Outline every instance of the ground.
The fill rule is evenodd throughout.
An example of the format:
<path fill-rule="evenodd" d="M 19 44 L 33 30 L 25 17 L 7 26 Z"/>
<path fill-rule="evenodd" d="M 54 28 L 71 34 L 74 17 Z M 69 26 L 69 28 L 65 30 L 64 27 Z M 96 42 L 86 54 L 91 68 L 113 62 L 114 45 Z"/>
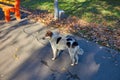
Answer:
<path fill-rule="evenodd" d="M 84 35 L 80 33 L 82 35 L 74 35 L 77 40 L 78 40 L 80 48 L 81 47 L 84 51 L 84 53 L 81 57 L 79 54 L 79 64 L 74 66 L 70 66 L 71 61 L 67 50 L 66 50 L 54 61 L 50 60 L 52 59 L 52 52 L 50 44 L 48 42 L 41 39 L 44 35 L 46 30 L 59 31 L 63 34 L 67 34 L 69 33 L 70 35 L 70 32 L 66 32 L 64 33 L 64 31 L 68 31 L 72 29 L 77 28 L 78 30 L 78 27 L 73 27 L 67 30 L 65 26 L 60 28 L 57 28 L 62 25 L 60 24 L 69 25 L 68 24 L 72 25 L 74 25 L 69 23 L 76 23 L 76 19 L 77 20 L 79 21 L 75 16 L 67 18 L 67 24 L 64 24 L 62 21 L 55 21 L 51 20 L 51 15 L 53 18 L 53 15 L 48 13 L 47 11 L 39 10 L 35 10 L 34 12 L 31 10 L 21 9 L 22 18 L 20 21 L 16 21 L 12 13 L 11 16 L 11 21 L 7 23 L 5 23 L 1 10 L 0 13 L 0 43 L 0 80 L 120 80 L 120 75 L 119 77 L 120 71 L 120 52 L 114 49 L 99 45 L 87 39 L 80 37 L 81 36 L 89 36 L 88 34 Z M 84 25 L 79 29 L 84 33 L 90 33 L 85 31 L 92 31 L 91 36 L 93 32 L 95 37 L 96 33 L 98 35 L 102 33 L 98 33 L 98 30 L 102 32 L 101 29 L 105 28 L 104 27 L 98 28 L 98 24 L 91 24 L 94 26 L 90 27 L 84 27 L 87 25 L 92 25 L 88 23 L 86 23 L 86 21 L 80 20 L 80 22 L 82 21 L 82 24 L 79 25 Z M 104 34 L 109 35 L 113 34 L 109 29 L 105 27 L 106 33 L 103 32 L 102 37 L 103 35 Z M 119 35 L 119 31 L 114 31 L 115 35 L 118 35 L 115 39 L 119 39 Z M 51 24 L 50 25 L 49 22 L 45 22 L 50 19 Z M 48 15 L 46 19 L 46 16 L 43 15 Z M 42 13 L 38 15 L 37 13 Z M 116 29 L 119 30 L 119 27 Z M 49 26 L 52 24 L 53 26 Z M 107 38 L 110 39 L 110 37 Z"/>
<path fill-rule="evenodd" d="M 81 56 L 79 56 L 79 64 L 74 66 L 70 66 L 71 61 L 68 53 L 67 50 L 62 53 L 55 61 L 52 61 L 52 52 L 50 44 L 48 42 L 41 39 L 44 35 L 46 30 L 50 29 L 54 31 L 57 31 L 53 28 L 52 28 L 45 26 L 45 25 L 38 22 L 32 22 L 26 18 L 25 18 L 20 21 L 12 20 L 11 22 L 7 23 L 0 24 L 0 51 L 0 66 L 1 64 L 0 71 L 0 80 L 120 80 L 120 75 L 119 77 L 120 71 L 120 52 L 98 45 L 97 44 L 84 39 L 76 36 L 77 41 L 78 40 L 80 47 L 84 49 L 84 54 Z"/>

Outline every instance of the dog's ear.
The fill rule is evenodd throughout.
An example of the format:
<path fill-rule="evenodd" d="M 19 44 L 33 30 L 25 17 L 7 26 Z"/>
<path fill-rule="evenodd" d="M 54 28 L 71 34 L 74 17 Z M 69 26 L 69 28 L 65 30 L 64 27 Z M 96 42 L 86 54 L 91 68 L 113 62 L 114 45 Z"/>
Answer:
<path fill-rule="evenodd" d="M 52 37 L 53 33 L 52 31 L 48 30 L 45 36 L 48 37 Z"/>

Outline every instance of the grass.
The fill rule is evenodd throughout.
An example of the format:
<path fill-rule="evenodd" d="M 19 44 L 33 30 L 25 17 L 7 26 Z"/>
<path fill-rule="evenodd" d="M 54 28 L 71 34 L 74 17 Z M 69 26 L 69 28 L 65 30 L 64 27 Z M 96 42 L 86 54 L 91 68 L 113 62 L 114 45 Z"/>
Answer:
<path fill-rule="evenodd" d="M 48 25 L 48 26 L 51 25 L 60 29 L 60 31 L 64 32 L 68 32 L 71 31 L 71 33 L 76 33 L 74 34 L 79 35 L 91 41 L 97 42 L 98 44 L 103 45 L 109 47 L 110 47 L 119 51 L 120 51 L 120 46 L 119 42 L 120 38 L 119 32 L 120 34 L 120 0 L 58 0 L 59 2 L 59 9 L 64 10 L 66 14 L 67 14 L 74 17 L 70 17 L 64 20 L 56 21 L 54 21 L 52 20 L 53 16 L 54 15 L 50 14 L 55 12 L 54 11 L 54 0 L 21 0 L 21 6 L 22 6 L 26 8 L 33 9 L 33 11 L 36 10 L 35 12 L 41 10 L 46 11 L 46 10 L 52 13 L 49 14 L 43 14 L 45 13 L 40 14 L 36 14 L 36 16 L 30 15 L 30 19 L 33 18 L 35 18 L 35 20 L 38 20 Z M 79 19 L 75 17 L 75 16 L 79 17 Z M 91 22 L 90 23 L 90 24 L 87 23 Z M 64 22 L 65 24 L 62 23 Z M 39 20 L 38 18 L 39 16 Z M 47 17 L 44 17 L 45 16 Z M 105 27 L 102 27 L 103 26 Z"/>
<path fill-rule="evenodd" d="M 88 22 L 94 22 L 100 24 L 106 24 L 107 26 L 114 27 L 114 23 L 115 24 L 117 20 L 120 20 L 120 0 L 58 0 L 59 2 L 59 8 L 63 10 L 65 10 L 66 14 L 79 17 L 79 18 L 84 20 Z M 21 5 L 24 7 L 32 9 L 39 9 L 48 10 L 50 12 L 54 12 L 54 0 L 21 0 Z"/>

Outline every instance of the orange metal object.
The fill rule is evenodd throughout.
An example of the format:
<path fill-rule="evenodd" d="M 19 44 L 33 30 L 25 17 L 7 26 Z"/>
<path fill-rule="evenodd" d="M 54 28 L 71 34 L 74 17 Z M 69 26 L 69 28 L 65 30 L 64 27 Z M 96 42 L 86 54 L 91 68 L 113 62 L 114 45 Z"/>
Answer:
<path fill-rule="evenodd" d="M 16 19 L 19 20 L 21 19 L 20 14 L 20 0 L 15 0 L 15 3 L 13 7 L 11 6 L 7 6 L 7 5 L 2 7 L 2 8 L 4 12 L 5 17 L 5 21 L 8 22 L 10 21 L 10 12 L 14 12 L 15 14 Z"/>
<path fill-rule="evenodd" d="M 18 20 L 22 19 L 20 17 L 20 0 L 16 0 L 14 7 L 15 7 L 15 15 L 17 20 Z"/>

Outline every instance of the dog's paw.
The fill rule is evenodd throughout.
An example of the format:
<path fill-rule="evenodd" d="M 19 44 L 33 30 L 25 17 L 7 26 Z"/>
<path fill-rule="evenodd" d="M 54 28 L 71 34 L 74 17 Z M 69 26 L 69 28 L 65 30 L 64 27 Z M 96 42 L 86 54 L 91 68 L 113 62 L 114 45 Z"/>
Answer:
<path fill-rule="evenodd" d="M 73 62 L 71 65 L 72 66 L 74 66 Z"/>
<path fill-rule="evenodd" d="M 77 64 L 78 64 L 78 60 L 74 63 Z"/>
<path fill-rule="evenodd" d="M 74 63 L 77 64 L 78 64 L 78 62 Z"/>
<path fill-rule="evenodd" d="M 52 60 L 55 60 L 55 58 L 52 58 Z"/>

